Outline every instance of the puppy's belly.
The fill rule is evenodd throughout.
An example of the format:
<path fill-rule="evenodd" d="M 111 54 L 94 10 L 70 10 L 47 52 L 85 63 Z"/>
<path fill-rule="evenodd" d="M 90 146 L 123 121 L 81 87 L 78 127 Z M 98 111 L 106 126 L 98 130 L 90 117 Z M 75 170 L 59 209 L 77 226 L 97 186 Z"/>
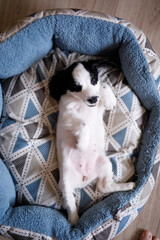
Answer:
<path fill-rule="evenodd" d="M 59 162 L 60 176 L 65 175 L 64 179 L 69 179 L 70 183 L 71 184 L 73 188 L 82 188 L 89 184 L 96 179 L 99 174 L 100 168 L 102 164 L 100 156 L 102 156 L 104 152 L 104 134 L 101 129 L 97 129 L 97 132 L 102 134 L 97 134 L 99 135 L 95 137 L 92 133 L 91 140 L 89 146 L 87 150 L 83 151 L 78 150 L 76 146 L 76 138 L 69 132 L 71 131 L 65 131 L 61 129 L 58 130 L 60 130 L 58 134 L 57 143 L 57 148 L 58 158 Z"/>
<path fill-rule="evenodd" d="M 84 187 L 90 183 L 97 178 L 98 168 L 98 158 L 100 154 L 97 148 L 91 147 L 87 149 L 88 150 L 83 152 L 81 151 L 72 149 L 70 152 L 68 161 L 69 160 L 70 169 L 73 175 L 75 176 L 74 181 L 74 187 L 76 188 L 80 188 Z"/>

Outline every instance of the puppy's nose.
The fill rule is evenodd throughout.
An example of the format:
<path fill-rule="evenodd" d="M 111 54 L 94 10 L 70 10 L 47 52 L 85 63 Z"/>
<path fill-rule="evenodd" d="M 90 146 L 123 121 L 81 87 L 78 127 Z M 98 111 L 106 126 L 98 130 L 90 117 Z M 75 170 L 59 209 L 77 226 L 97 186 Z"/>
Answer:
<path fill-rule="evenodd" d="M 97 102 L 99 97 L 97 96 L 92 96 L 94 97 L 90 97 L 86 100 L 90 103 L 93 104 Z"/>

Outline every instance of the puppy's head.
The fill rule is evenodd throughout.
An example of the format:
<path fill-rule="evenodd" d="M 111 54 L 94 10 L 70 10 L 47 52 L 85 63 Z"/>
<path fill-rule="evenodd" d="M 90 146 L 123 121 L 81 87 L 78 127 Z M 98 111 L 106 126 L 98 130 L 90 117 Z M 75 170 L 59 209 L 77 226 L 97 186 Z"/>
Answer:
<path fill-rule="evenodd" d="M 50 93 L 53 98 L 57 100 L 60 100 L 61 95 L 67 94 L 71 95 L 77 99 L 78 99 L 84 102 L 87 106 L 92 107 L 96 106 L 98 102 L 100 95 L 99 90 L 100 92 L 100 83 L 98 79 L 98 69 L 103 66 L 107 64 L 105 60 L 91 60 L 87 62 L 80 62 L 74 63 L 69 67 L 65 70 L 59 72 L 55 75 L 52 78 L 50 82 Z"/>

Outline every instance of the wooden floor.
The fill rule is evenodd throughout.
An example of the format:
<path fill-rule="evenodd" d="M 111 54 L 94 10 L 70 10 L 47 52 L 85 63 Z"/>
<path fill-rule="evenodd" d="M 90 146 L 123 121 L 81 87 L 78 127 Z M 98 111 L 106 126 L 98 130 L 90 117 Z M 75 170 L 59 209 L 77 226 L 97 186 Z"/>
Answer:
<path fill-rule="evenodd" d="M 5 29 L 8 25 L 12 24 L 16 20 L 35 12 L 47 9 L 60 8 L 71 8 L 84 9 L 103 12 L 112 15 L 128 20 L 135 24 L 138 27 L 143 30 L 148 37 L 154 48 L 160 57 L 160 0 L 0 0 L 0 31 Z M 123 232 L 114 239 L 116 240 L 138 240 L 139 235 L 143 229 L 148 229 L 156 235 L 160 237 L 160 179 L 156 185 L 151 197 L 142 211 L 133 223 Z"/>

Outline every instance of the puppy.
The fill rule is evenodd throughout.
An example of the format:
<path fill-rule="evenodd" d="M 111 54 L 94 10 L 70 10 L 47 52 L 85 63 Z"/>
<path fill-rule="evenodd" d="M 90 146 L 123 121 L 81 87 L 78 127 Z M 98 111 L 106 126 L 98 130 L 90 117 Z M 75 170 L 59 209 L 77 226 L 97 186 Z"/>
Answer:
<path fill-rule="evenodd" d="M 103 120 L 103 114 L 105 110 L 110 110 L 114 108 L 116 104 L 116 99 L 110 87 L 104 82 L 100 83 L 98 76 L 98 69 L 107 63 L 103 60 L 95 61 L 94 59 L 87 62 L 80 62 L 74 63 L 69 67 L 53 76 L 50 82 L 50 93 L 53 98 L 59 101 L 59 113 L 57 127 L 57 134 L 56 141 L 60 175 L 59 187 L 62 193 L 65 206 L 68 213 L 68 219 L 74 226 L 78 220 L 78 215 L 75 202 L 74 191 L 77 188 L 82 188 L 96 180 L 97 188 L 101 193 L 112 193 L 118 191 L 126 191 L 131 190 L 135 187 L 135 183 L 131 182 L 127 183 L 116 183 L 113 178 L 112 165 L 110 161 L 105 154 L 105 132 Z"/>

